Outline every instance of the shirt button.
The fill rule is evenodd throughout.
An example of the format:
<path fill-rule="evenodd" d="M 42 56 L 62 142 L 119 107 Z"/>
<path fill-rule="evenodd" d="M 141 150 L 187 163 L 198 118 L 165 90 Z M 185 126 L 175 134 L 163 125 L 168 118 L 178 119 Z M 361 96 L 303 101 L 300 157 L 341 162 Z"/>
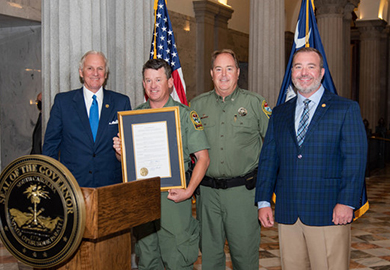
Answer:
<path fill-rule="evenodd" d="M 221 135 L 221 137 L 224 137 L 224 135 Z"/>
<path fill-rule="evenodd" d="M 302 155 L 300 153 L 298 156 L 298 159 L 302 159 Z"/>
<path fill-rule="evenodd" d="M 89 171 L 90 174 L 92 174 L 92 171 Z"/>
<path fill-rule="evenodd" d="M 221 122 L 221 124 L 224 124 L 224 122 Z"/>
<path fill-rule="evenodd" d="M 223 148 L 220 149 L 223 150 Z"/>

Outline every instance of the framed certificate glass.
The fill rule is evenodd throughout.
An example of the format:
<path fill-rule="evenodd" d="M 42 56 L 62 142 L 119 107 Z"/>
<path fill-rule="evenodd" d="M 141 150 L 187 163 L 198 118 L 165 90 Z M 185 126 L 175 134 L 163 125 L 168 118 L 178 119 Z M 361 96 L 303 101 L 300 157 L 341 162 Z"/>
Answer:
<path fill-rule="evenodd" d="M 149 109 L 118 112 L 119 129 L 122 147 L 122 165 L 123 181 L 126 182 L 156 177 L 161 177 L 161 191 L 165 191 L 172 188 L 186 188 L 184 165 L 181 134 L 179 107 L 168 107 L 159 109 Z"/>

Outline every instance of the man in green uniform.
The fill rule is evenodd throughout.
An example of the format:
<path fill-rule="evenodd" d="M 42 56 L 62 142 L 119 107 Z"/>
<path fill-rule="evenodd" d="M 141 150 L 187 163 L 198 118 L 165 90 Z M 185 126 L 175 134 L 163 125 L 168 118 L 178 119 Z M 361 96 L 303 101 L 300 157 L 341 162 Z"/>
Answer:
<path fill-rule="evenodd" d="M 213 52 L 211 74 L 215 89 L 193 99 L 191 105 L 199 114 L 211 147 L 209 151 L 210 159 L 210 165 L 203 180 L 200 185 L 200 194 L 197 198 L 197 214 L 201 227 L 201 239 L 200 248 L 202 252 L 202 270 L 225 270 L 225 263 L 224 245 L 227 238 L 234 270 L 250 270 L 259 269 L 260 226 L 258 220 L 258 210 L 254 203 L 257 168 L 262 142 L 266 132 L 271 111 L 263 97 L 255 93 L 236 87 L 240 71 L 234 51 L 229 50 Z"/>
<path fill-rule="evenodd" d="M 162 108 L 175 106 L 179 106 L 184 162 L 186 171 L 191 160 L 190 154 L 195 155 L 196 161 L 187 189 L 173 189 L 161 193 L 161 219 L 134 228 L 137 239 L 136 248 L 136 253 L 139 258 L 139 270 L 163 269 L 182 270 L 193 270 L 193 263 L 198 259 L 199 235 L 199 222 L 192 217 L 191 197 L 204 176 L 209 164 L 208 148 L 210 148 L 197 113 L 186 106 L 173 100 L 170 95 L 170 90 L 173 86 L 173 80 L 170 66 L 162 59 L 151 59 L 143 65 L 143 84 L 148 101 L 140 105 L 136 109 Z M 118 155 L 122 152 L 119 138 L 114 137 L 114 147 Z"/>

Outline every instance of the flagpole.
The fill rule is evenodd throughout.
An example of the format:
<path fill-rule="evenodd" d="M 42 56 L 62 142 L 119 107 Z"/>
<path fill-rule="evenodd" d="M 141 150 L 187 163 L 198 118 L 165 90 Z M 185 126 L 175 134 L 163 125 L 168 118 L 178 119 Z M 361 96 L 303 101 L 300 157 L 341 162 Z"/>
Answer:
<path fill-rule="evenodd" d="M 305 47 L 309 47 L 310 46 L 308 32 L 309 34 L 309 1 L 311 0 L 306 0 L 306 24 L 305 41 Z"/>
<path fill-rule="evenodd" d="M 155 18 L 154 23 L 154 28 L 153 43 L 156 44 L 156 21 L 158 5 L 158 0 L 155 0 L 154 5 L 154 14 Z M 154 50 L 153 59 L 156 59 L 157 57 L 157 49 L 156 47 L 158 46 L 154 46 Z"/>

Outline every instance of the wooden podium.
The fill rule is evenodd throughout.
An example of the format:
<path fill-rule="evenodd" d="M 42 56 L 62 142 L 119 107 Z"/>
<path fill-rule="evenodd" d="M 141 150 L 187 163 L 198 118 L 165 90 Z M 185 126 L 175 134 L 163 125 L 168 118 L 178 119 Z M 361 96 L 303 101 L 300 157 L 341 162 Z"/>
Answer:
<path fill-rule="evenodd" d="M 49 269 L 68 270 L 131 270 L 131 228 L 160 218 L 161 211 L 160 190 L 160 177 L 135 181 L 97 188 L 82 188 L 86 207 L 86 224 L 82 242 L 76 253 L 65 264 Z"/>

